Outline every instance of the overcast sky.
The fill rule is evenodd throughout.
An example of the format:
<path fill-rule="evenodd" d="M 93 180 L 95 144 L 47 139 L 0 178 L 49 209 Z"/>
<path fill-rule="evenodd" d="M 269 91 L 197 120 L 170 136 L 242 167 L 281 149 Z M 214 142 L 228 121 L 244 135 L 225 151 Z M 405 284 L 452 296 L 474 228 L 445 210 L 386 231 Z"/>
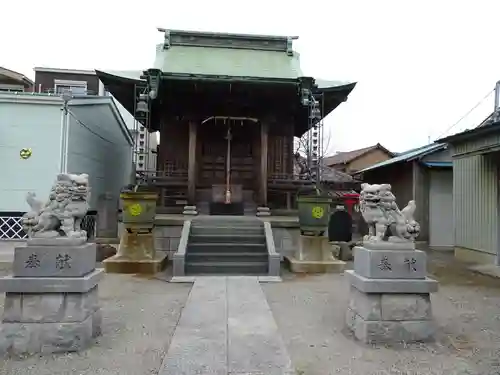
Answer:
<path fill-rule="evenodd" d="M 331 135 L 330 151 L 345 151 L 371 145 L 379 142 L 390 150 L 399 151 L 423 145 L 441 135 L 489 92 L 500 77 L 500 50 L 498 44 L 500 0 L 419 0 L 335 0 L 295 2 L 280 0 L 227 1 L 221 0 L 187 0 L 181 1 L 165 0 L 119 1 L 115 0 L 55 1 L 17 0 L 3 2 L 0 26 L 0 65 L 33 77 L 33 66 L 83 69 L 142 70 L 152 66 L 156 44 L 164 38 L 155 28 L 160 27 L 193 30 L 284 35 L 300 35 L 294 46 L 301 54 L 302 68 L 305 74 L 326 79 L 357 81 L 357 86 L 347 101 L 326 119 L 326 125 Z M 451 134 L 477 125 L 493 108 L 493 94 L 472 113 L 446 134 Z"/>

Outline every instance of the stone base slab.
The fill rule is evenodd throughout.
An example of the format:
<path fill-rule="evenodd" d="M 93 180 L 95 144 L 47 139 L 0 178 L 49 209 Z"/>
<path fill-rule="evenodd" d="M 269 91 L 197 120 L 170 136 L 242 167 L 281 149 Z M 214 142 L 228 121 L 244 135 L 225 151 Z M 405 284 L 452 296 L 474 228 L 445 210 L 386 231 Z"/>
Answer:
<path fill-rule="evenodd" d="M 166 267 L 167 261 L 167 255 L 163 253 L 156 253 L 154 259 L 135 260 L 124 258 L 118 255 L 113 256 L 103 261 L 106 273 L 138 274 L 155 274 L 161 271 Z"/>
<path fill-rule="evenodd" d="M 363 241 L 363 245 L 366 249 L 375 250 L 415 250 L 415 242 L 411 241 L 392 241 Z"/>
<path fill-rule="evenodd" d="M 351 287 L 349 306 L 346 312 L 346 326 L 354 335 L 357 339 L 365 343 L 391 343 L 429 341 L 433 339 L 436 328 L 432 318 L 432 312 L 430 296 L 428 293 L 420 294 L 387 294 L 383 293 L 369 294 L 361 292 L 355 288 Z"/>
<path fill-rule="evenodd" d="M 45 354 L 58 352 L 79 351 L 85 349 L 92 343 L 92 339 L 100 335 L 102 319 L 98 295 L 98 288 L 96 284 L 90 291 L 79 293 L 14 293 L 10 292 L 6 293 L 2 322 L 0 326 L 0 356 L 9 355 L 21 355 L 39 353 Z"/>
<path fill-rule="evenodd" d="M 53 323 L 24 323 L 4 322 L 0 327 L 0 356 L 13 355 L 27 355 L 39 353 L 44 354 L 48 354 L 62 352 L 71 352 L 80 351 L 88 348 L 93 342 L 93 338 L 101 335 L 101 312 L 99 308 L 81 322 Z"/>
<path fill-rule="evenodd" d="M 367 278 L 402 279 L 425 279 L 427 274 L 426 265 L 426 253 L 419 250 L 378 250 L 368 249 L 357 245 L 354 249 L 354 271 L 359 275 Z"/>
<path fill-rule="evenodd" d="M 13 276 L 18 277 L 82 277 L 95 269 L 96 257 L 96 244 L 92 243 L 87 243 L 82 245 L 70 246 L 31 245 L 20 247 L 16 247 L 14 251 Z"/>
<path fill-rule="evenodd" d="M 372 279 L 364 277 L 351 270 L 344 271 L 348 277 L 351 284 L 353 286 L 360 291 L 366 293 L 390 293 L 395 294 L 399 293 L 408 294 L 417 294 L 438 292 L 438 282 L 427 277 L 424 279 Z"/>
<path fill-rule="evenodd" d="M 57 236 L 55 237 L 32 237 L 27 240 L 27 245 L 30 246 L 63 246 L 61 247 L 68 246 L 80 246 L 88 242 L 86 237 L 67 237 Z"/>
<path fill-rule="evenodd" d="M 27 277 L 22 277 L 6 276 L 0 278 L 0 292 L 13 293 L 81 293 L 89 291 L 97 285 L 104 275 L 104 269 L 97 269 L 82 277 L 55 277 L 45 278 L 35 277 L 31 278 Z"/>
<path fill-rule="evenodd" d="M 286 258 L 289 264 L 291 272 L 296 273 L 309 273 L 313 274 L 322 273 L 340 273 L 344 272 L 345 267 L 346 263 L 340 260 L 320 261 L 298 260 L 292 256 L 290 257 L 287 256 Z"/>
<path fill-rule="evenodd" d="M 67 323 L 82 322 L 95 311 L 99 309 L 98 290 L 98 285 L 87 292 L 79 293 L 46 293 L 42 294 L 38 293 L 6 293 L 2 322 L 19 323 Z"/>

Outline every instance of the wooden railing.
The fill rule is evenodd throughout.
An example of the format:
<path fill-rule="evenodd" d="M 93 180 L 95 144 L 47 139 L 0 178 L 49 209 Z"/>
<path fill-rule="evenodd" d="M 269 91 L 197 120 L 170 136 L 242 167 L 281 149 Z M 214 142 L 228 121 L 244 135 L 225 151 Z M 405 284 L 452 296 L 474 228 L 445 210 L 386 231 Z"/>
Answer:
<path fill-rule="evenodd" d="M 302 187 L 310 186 L 315 183 L 311 180 L 306 178 L 295 174 L 273 174 L 268 177 L 268 188 L 272 189 L 276 189 L 293 190 L 298 189 Z"/>
<path fill-rule="evenodd" d="M 138 175 L 148 184 L 161 187 L 162 186 L 187 186 L 188 176 L 187 171 L 179 170 L 170 170 L 166 171 L 137 171 Z"/>

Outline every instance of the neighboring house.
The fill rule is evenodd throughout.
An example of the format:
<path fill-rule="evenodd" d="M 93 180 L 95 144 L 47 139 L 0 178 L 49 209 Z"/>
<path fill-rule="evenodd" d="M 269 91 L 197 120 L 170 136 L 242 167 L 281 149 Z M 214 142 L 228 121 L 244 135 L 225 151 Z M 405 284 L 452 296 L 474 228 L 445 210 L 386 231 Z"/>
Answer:
<path fill-rule="evenodd" d="M 475 129 L 465 131 L 439 140 L 450 144 L 453 158 L 454 211 L 455 231 L 455 256 L 460 259 L 472 262 L 500 265 L 500 190 L 499 186 L 500 176 L 499 170 L 500 164 L 500 122 L 496 114 L 492 114 Z"/>
<path fill-rule="evenodd" d="M 34 191 L 40 199 L 47 199 L 52 184 L 57 174 L 61 172 L 89 174 L 91 187 L 90 210 L 99 210 L 103 204 L 102 200 L 118 202 L 120 189 L 130 182 L 132 167 L 132 152 L 133 138 L 126 126 L 112 97 L 104 97 L 84 95 L 75 97 L 69 101 L 67 115 L 63 110 L 63 99 L 59 96 L 35 93 L 0 93 L 0 163 L 2 163 L 2 194 L 0 194 L 0 239 L 14 239 L 25 237 L 19 224 L 19 217 L 29 209 L 25 199 L 27 192 Z M 64 129 L 69 129 L 67 136 Z"/>
<path fill-rule="evenodd" d="M 22 74 L 2 67 L 0 67 L 0 92 L 31 92 L 34 86 L 34 82 Z"/>
<path fill-rule="evenodd" d="M 35 67 L 35 83 L 36 91 L 42 93 L 57 94 L 59 95 L 66 91 L 71 91 L 73 95 L 89 95 L 112 96 L 98 77 L 94 70 L 87 70 L 65 69 L 42 67 Z M 137 171 L 142 171 L 147 169 L 152 170 L 156 170 L 156 151 L 158 143 L 158 134 L 154 133 L 149 134 L 149 141 L 145 141 L 147 132 L 139 122 L 135 120 L 133 115 L 126 110 L 116 99 L 115 103 L 120 113 L 128 128 L 132 133 L 134 137 L 134 156 L 133 160 Z M 147 143 L 149 150 L 144 149 Z"/>
<path fill-rule="evenodd" d="M 378 163 L 392 158 L 395 155 L 379 144 L 347 152 L 339 152 L 333 156 L 325 157 L 323 162 L 326 166 L 334 168 L 345 173 L 352 174 Z"/>
<path fill-rule="evenodd" d="M 104 87 L 100 82 L 95 72 L 96 71 L 84 70 L 66 69 L 39 67 L 34 67 L 35 77 L 35 91 L 41 93 L 45 93 L 60 94 L 65 91 L 69 90 L 75 95 L 106 95 Z"/>
<path fill-rule="evenodd" d="M 410 200 L 415 200 L 417 205 L 415 219 L 421 224 L 421 232 L 418 240 L 428 242 L 431 248 L 452 248 L 454 244 L 453 207 L 453 175 L 451 153 L 445 143 L 434 143 L 422 147 L 404 152 L 393 158 L 364 169 L 359 172 L 364 182 L 374 184 L 387 183 L 392 185 L 392 190 L 396 197 L 399 208 L 405 207 Z"/>

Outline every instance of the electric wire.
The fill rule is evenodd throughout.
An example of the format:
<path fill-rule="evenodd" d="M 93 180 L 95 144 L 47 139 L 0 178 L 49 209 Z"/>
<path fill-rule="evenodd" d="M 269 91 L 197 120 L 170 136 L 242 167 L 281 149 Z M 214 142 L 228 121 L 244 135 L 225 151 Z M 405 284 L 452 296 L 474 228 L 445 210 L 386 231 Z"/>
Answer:
<path fill-rule="evenodd" d="M 85 128 L 85 129 L 99 138 L 110 144 L 115 145 L 115 143 L 102 136 L 96 132 L 92 130 L 92 129 L 77 118 L 77 117 L 71 110 L 67 109 L 66 108 L 67 113 L 81 126 Z"/>
<path fill-rule="evenodd" d="M 457 121 L 438 136 L 436 139 L 440 139 L 441 138 L 456 126 L 462 121 L 471 113 L 483 103 L 495 90 L 496 89 L 493 89 L 487 93 L 479 102 L 468 111 Z"/>

